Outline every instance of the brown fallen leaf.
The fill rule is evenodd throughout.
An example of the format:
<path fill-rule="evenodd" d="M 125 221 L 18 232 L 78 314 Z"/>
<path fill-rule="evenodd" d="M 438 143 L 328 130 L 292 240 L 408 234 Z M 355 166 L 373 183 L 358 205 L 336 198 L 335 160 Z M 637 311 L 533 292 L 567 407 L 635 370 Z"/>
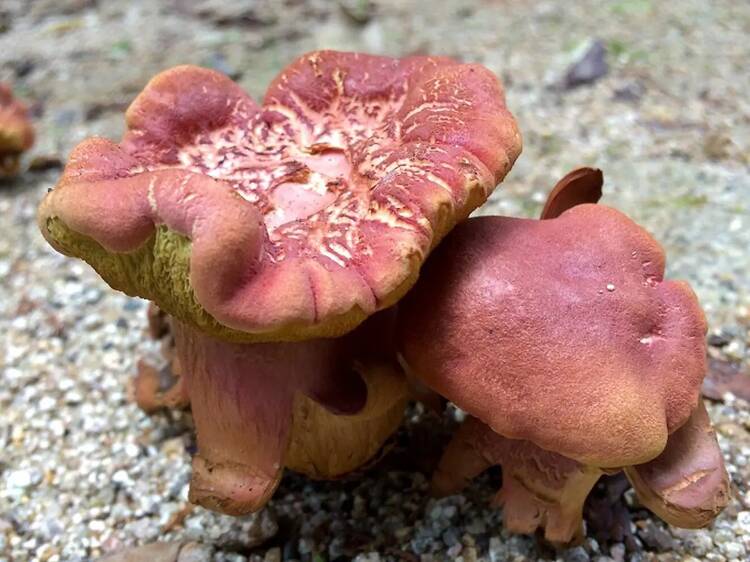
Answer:
<path fill-rule="evenodd" d="M 603 176 L 601 170 L 585 167 L 575 169 L 559 180 L 549 195 L 540 217 L 542 219 L 552 219 L 557 217 L 567 210 L 577 205 L 587 203 L 597 203 L 602 196 Z"/>
<path fill-rule="evenodd" d="M 709 357 L 708 362 L 708 370 L 702 386 L 702 392 L 703 396 L 711 400 L 721 401 L 725 393 L 730 392 L 737 397 L 750 402 L 750 372 L 740 363 L 723 360 Z"/>

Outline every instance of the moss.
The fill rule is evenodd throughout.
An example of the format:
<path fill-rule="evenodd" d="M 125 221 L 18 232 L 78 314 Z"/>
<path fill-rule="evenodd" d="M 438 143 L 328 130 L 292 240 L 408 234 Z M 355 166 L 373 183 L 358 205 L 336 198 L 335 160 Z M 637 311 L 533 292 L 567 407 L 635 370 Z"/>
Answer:
<path fill-rule="evenodd" d="M 703 194 L 698 195 L 692 194 L 686 194 L 676 197 L 673 201 L 675 206 L 679 208 L 696 208 L 701 207 L 708 203 L 708 197 Z"/>

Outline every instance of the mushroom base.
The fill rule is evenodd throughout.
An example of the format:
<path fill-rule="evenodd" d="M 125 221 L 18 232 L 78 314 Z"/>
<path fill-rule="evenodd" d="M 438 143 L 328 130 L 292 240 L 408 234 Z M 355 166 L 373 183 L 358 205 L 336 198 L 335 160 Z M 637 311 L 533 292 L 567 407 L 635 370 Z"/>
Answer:
<path fill-rule="evenodd" d="M 503 483 L 493 502 L 502 507 L 504 525 L 512 532 L 530 534 L 541 528 L 544 532 L 545 539 L 553 543 L 566 544 L 583 537 L 582 515 L 585 499 L 603 472 L 599 469 L 582 465 L 575 461 L 540 448 L 528 441 L 509 439 L 495 433 L 486 425 L 471 416 L 460 427 L 447 448 L 433 477 L 432 488 L 435 495 L 447 495 L 457 493 L 467 485 L 469 481 L 491 466 L 500 465 L 503 471 Z"/>
<path fill-rule="evenodd" d="M 404 380 L 389 363 L 356 358 L 357 347 L 347 338 L 260 344 L 236 344 L 215 339 L 173 319 L 176 353 L 189 397 L 197 432 L 198 452 L 194 461 L 189 501 L 234 516 L 258 510 L 269 500 L 279 482 L 285 466 L 317 478 L 337 477 L 356 469 L 373 457 L 400 422 L 407 395 Z"/>
<path fill-rule="evenodd" d="M 587 496 L 601 475 L 614 471 L 584 465 L 570 458 L 542 449 L 530 441 L 511 439 L 501 436 L 476 418 L 470 417 L 461 426 L 449 444 L 433 477 L 432 487 L 435 495 L 457 494 L 475 477 L 491 466 L 500 465 L 503 471 L 503 483 L 493 502 L 502 507 L 504 525 L 512 532 L 530 534 L 541 528 L 547 541 L 564 544 L 583 538 L 582 513 Z M 670 436 L 662 453 L 648 463 L 623 468 L 640 502 L 669 524 L 685 528 L 696 528 L 708 525 L 729 502 L 729 483 L 720 449 L 702 400 L 687 422 Z"/>

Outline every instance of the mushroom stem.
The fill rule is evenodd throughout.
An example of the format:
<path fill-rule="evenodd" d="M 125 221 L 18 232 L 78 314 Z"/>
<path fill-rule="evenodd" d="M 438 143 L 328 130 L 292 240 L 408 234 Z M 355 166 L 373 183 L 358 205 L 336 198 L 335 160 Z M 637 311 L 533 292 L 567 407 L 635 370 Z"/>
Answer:
<path fill-rule="evenodd" d="M 137 367 L 137 374 L 134 381 L 134 397 L 137 404 L 145 413 L 150 414 L 163 409 L 186 409 L 190 403 L 184 380 L 174 368 L 175 362 L 171 362 L 160 371 L 144 360 L 139 360 Z"/>
<path fill-rule="evenodd" d="M 729 483 L 721 451 L 702 399 L 688 421 L 668 438 L 666 447 L 660 455 L 648 463 L 626 468 L 625 471 L 641 502 L 669 524 L 685 528 L 698 528 L 708 525 L 729 502 Z"/>
<path fill-rule="evenodd" d="M 490 435 L 485 435 L 485 426 L 475 418 L 469 416 L 453 435 L 446 449 L 432 478 L 431 491 L 435 496 L 441 497 L 459 493 L 468 486 L 471 480 L 495 464 L 495 460 L 488 457 L 483 442 Z"/>
<path fill-rule="evenodd" d="M 408 396 L 407 384 L 396 365 L 388 361 L 370 358 L 363 362 L 356 361 L 353 368 L 363 379 L 367 387 L 367 401 L 360 411 L 353 415 L 338 415 L 306 396 L 299 394 L 295 401 L 293 415 L 293 428 L 285 465 L 289 468 L 313 478 L 322 479 L 335 477 L 360 469 L 375 459 L 383 444 L 396 430 L 401 423 Z"/>
<path fill-rule="evenodd" d="M 299 342 L 248 344 L 231 343 L 210 337 L 187 325 L 173 320 L 177 356 L 186 382 L 197 432 L 198 452 L 193 461 L 190 500 L 207 508 L 229 514 L 243 514 L 260 509 L 274 492 L 285 465 L 319 477 L 334 476 L 353 469 L 374 455 L 401 419 L 406 392 L 403 380 L 390 370 L 375 366 L 359 366 L 366 380 L 354 371 L 352 354 L 358 351 L 355 343 L 348 338 L 307 340 Z"/>
<path fill-rule="evenodd" d="M 503 484 L 493 501 L 503 507 L 503 522 L 510 532 L 531 534 L 539 528 L 544 529 L 545 540 L 555 543 L 567 543 L 582 536 L 582 513 L 585 499 L 602 473 L 599 469 L 585 466 L 573 460 L 540 448 L 529 441 L 509 439 L 493 432 L 491 428 L 475 418 L 469 417 L 461 426 L 446 450 L 433 479 L 433 489 L 459 491 L 472 478 L 490 466 L 501 465 L 503 472 Z"/>
<path fill-rule="evenodd" d="M 133 383 L 135 400 L 138 405 L 145 413 L 150 414 L 163 409 L 183 409 L 188 407 L 190 403 L 184 379 L 180 376 L 181 372 L 179 362 L 175 354 L 175 344 L 169 316 L 154 304 L 150 303 L 147 313 L 149 335 L 156 340 L 161 340 L 162 355 L 168 364 L 160 370 L 142 359 L 137 363 L 137 373 Z"/>
<path fill-rule="evenodd" d="M 319 377 L 337 369 L 336 340 L 313 340 L 297 343 L 235 344 L 212 338 L 176 321 L 174 325 L 178 356 L 186 377 L 197 434 L 198 452 L 193 461 L 193 472 L 190 491 L 190 500 L 207 508 L 230 514 L 239 515 L 260 509 L 270 497 L 280 480 L 290 434 L 295 391 L 302 385 L 306 374 Z"/>

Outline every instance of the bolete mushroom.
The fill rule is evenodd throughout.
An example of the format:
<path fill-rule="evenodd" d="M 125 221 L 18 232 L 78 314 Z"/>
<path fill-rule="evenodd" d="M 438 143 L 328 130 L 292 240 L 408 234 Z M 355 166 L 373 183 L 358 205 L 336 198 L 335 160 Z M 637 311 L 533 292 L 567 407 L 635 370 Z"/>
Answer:
<path fill-rule="evenodd" d="M 31 147 L 34 141 L 34 132 L 29 119 L 26 105 L 15 99 L 9 86 L 0 82 L 0 177 L 16 175 L 19 168 L 20 155 Z"/>
<path fill-rule="evenodd" d="M 651 236 L 622 213 L 596 203 L 601 193 L 602 176 L 598 170 L 582 169 L 567 175 L 553 191 L 541 220 L 494 217 L 471 218 L 456 228 L 429 259 L 417 284 L 399 306 L 399 346 L 405 366 L 413 376 L 475 417 L 465 423 L 448 448 L 434 477 L 436 492 L 452 493 L 492 463 L 503 466 L 503 485 L 497 499 L 503 504 L 505 523 L 513 531 L 528 533 L 542 526 L 549 541 L 568 542 L 580 528 L 583 501 L 601 473 L 624 468 L 645 504 L 670 523 L 688 527 L 706 525 L 728 501 L 728 483 L 719 449 L 698 396 L 706 368 L 705 319 L 693 292 L 686 283 L 664 280 L 664 252 Z"/>
<path fill-rule="evenodd" d="M 235 83 L 215 71 L 189 66 L 177 67 L 155 76 L 126 112 L 128 131 L 120 144 L 94 137 L 74 149 L 60 182 L 41 204 L 38 221 L 45 238 L 60 252 L 87 260 L 113 288 L 152 300 L 171 317 L 181 374 L 185 381 L 198 436 L 190 499 L 209 508 L 236 514 L 259 509 L 272 494 L 284 465 L 317 477 L 333 477 L 352 470 L 373 456 L 401 419 L 405 395 L 403 380 L 394 373 L 379 318 L 364 320 L 396 303 L 414 283 L 424 258 L 446 233 L 486 199 L 520 153 L 521 139 L 497 78 L 484 67 L 431 57 L 392 58 L 326 51 L 307 54 L 286 68 L 273 82 L 259 107 Z"/>

